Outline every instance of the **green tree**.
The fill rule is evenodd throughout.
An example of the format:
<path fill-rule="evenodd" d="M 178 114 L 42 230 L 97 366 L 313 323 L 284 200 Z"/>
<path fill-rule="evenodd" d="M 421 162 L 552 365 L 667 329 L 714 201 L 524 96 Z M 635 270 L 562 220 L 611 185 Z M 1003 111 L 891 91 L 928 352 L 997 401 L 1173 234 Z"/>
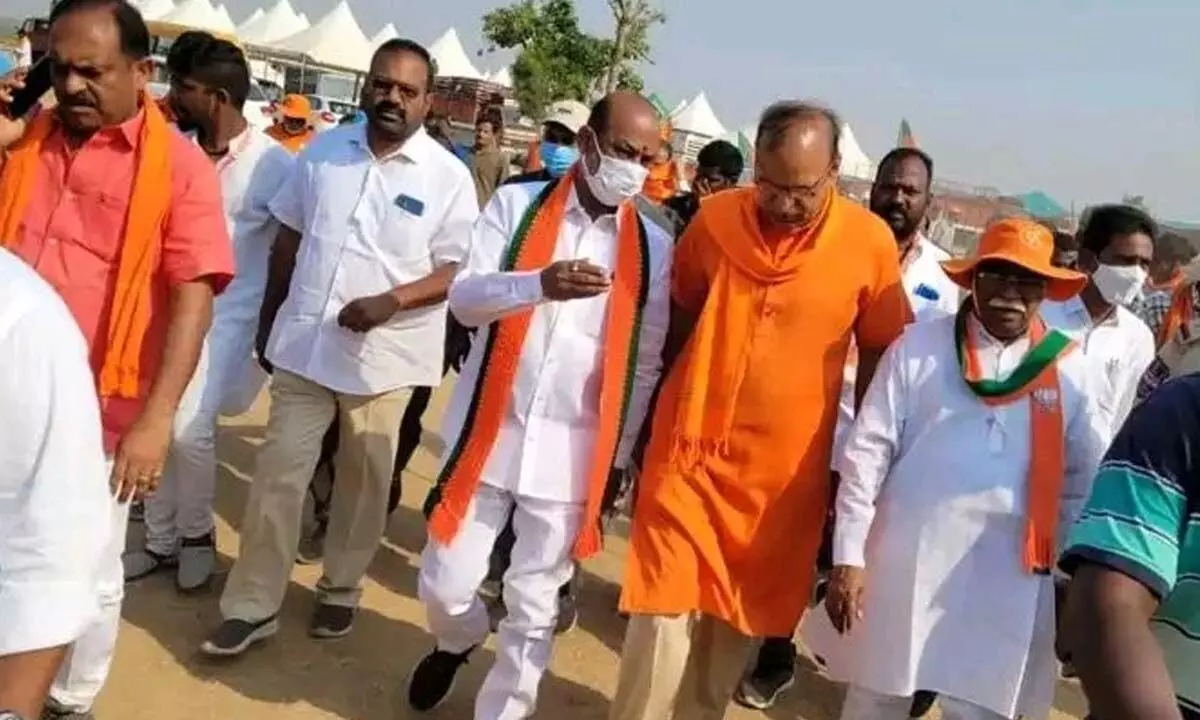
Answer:
<path fill-rule="evenodd" d="M 518 55 L 512 67 L 514 93 L 523 113 L 539 121 L 550 103 L 564 99 L 571 99 L 588 102 L 598 79 L 604 75 L 613 56 L 611 41 L 598 38 L 581 31 L 573 0 L 521 0 L 513 5 L 497 8 L 487 13 L 483 19 L 483 33 L 490 45 L 489 51 L 500 49 L 519 49 Z"/>
<path fill-rule="evenodd" d="M 643 87 L 642 78 L 635 68 L 639 63 L 649 60 L 650 52 L 649 32 L 653 26 L 665 22 L 667 16 L 661 11 L 652 7 L 649 0 L 607 0 L 614 22 L 614 36 L 609 45 L 609 59 L 602 90 L 607 93 L 619 88 L 641 91 Z"/>

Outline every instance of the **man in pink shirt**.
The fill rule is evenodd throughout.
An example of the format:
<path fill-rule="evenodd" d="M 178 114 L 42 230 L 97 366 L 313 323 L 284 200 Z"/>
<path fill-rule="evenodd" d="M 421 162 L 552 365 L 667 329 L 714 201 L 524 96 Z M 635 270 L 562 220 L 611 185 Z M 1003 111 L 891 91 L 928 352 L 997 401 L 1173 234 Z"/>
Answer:
<path fill-rule="evenodd" d="M 91 718 L 91 706 L 106 679 L 119 628 L 123 580 L 121 559 L 129 502 L 154 490 L 165 463 L 177 407 L 196 365 L 211 318 L 213 298 L 232 279 L 233 261 L 216 173 L 202 151 L 165 123 L 144 92 L 152 70 L 149 32 L 138 11 L 123 0 L 66 0 L 51 10 L 50 49 L 57 105 L 51 124 L 32 120 L 24 142 L 9 147 L 0 176 L 0 242 L 33 267 L 62 296 L 88 341 L 92 369 L 97 375 L 113 499 L 111 533 L 98 583 L 98 615 L 77 641 L 51 692 L 50 712 L 66 718 Z M 165 154 L 170 181 L 148 192 L 136 180 L 155 163 L 141 156 L 148 146 L 147 156 Z M 138 349 L 118 367 L 137 369 L 132 375 L 108 374 L 116 345 Z M 149 268 L 129 268 L 130 243 L 147 244 Z M 134 229 L 146 227 L 146 214 L 161 211 L 162 222 L 140 235 Z M 131 341 L 110 331 L 131 325 L 143 334 Z M 0 119 L 0 139 L 13 122 Z M 130 290 L 130 277 L 150 286 Z M 157 203 L 134 203 L 135 198 L 157 197 Z M 34 135 L 37 127 L 50 129 L 44 136 Z M 111 390 L 114 375 L 120 378 L 118 390 Z M 129 321 L 130 306 L 139 319 Z"/>

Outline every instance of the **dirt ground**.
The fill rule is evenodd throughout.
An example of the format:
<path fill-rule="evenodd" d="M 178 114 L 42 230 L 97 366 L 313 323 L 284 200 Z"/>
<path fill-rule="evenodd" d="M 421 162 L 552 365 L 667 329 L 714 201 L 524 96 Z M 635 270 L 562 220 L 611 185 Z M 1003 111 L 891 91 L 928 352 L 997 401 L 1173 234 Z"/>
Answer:
<path fill-rule="evenodd" d="M 408 709 L 402 698 L 409 672 L 432 645 L 416 595 L 417 562 L 424 539 L 423 520 L 418 509 L 430 486 L 440 440 L 429 431 L 405 481 L 403 501 L 368 574 L 362 606 L 351 636 L 337 641 L 313 641 L 305 633 L 319 569 L 297 567 L 283 610 L 280 635 L 234 662 L 214 662 L 201 657 L 197 649 L 207 633 L 218 624 L 217 594 L 238 547 L 238 533 L 257 448 L 262 442 L 266 411 L 265 395 L 249 414 L 225 422 L 218 447 L 222 464 L 216 504 L 221 571 L 212 591 L 186 598 L 175 591 L 170 576 L 153 577 L 128 589 L 119 644 L 113 671 L 96 710 L 101 720 L 249 720 L 268 716 L 312 720 L 334 718 L 385 720 L 426 717 L 436 720 L 470 720 L 473 696 L 493 658 L 489 647 L 478 653 L 464 669 L 452 697 L 436 712 L 423 716 Z M 580 587 L 580 625 L 556 643 L 552 665 L 541 686 L 538 719 L 604 720 L 616 681 L 624 624 L 615 611 L 625 547 L 624 538 L 612 536 L 603 555 L 585 565 Z M 840 707 L 842 691 L 801 661 L 796 685 L 778 706 L 765 713 L 732 708 L 727 720 L 835 720 Z M 1085 708 L 1077 684 L 1061 683 L 1054 720 L 1083 717 Z M 437 392 L 425 426 L 436 430 L 450 383 Z"/>

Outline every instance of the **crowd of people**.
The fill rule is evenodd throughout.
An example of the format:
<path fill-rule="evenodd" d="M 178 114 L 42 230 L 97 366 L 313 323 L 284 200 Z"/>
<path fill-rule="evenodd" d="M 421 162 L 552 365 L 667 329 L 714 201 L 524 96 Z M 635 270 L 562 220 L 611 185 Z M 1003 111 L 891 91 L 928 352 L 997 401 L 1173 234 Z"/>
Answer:
<path fill-rule="evenodd" d="M 323 564 L 308 633 L 319 641 L 352 633 L 364 576 L 399 500 L 399 479 L 416 449 L 429 396 L 452 368 L 459 373 L 440 432 L 447 444 L 425 509 L 428 536 L 417 581 L 433 648 L 411 671 L 406 700 L 416 712 L 438 707 L 475 651 L 494 631 L 496 654 L 473 705 L 476 720 L 531 718 L 557 635 L 574 625 L 578 564 L 602 550 L 607 519 L 624 507 L 632 518 L 620 609 L 628 621 L 610 720 L 718 720 L 731 702 L 766 709 L 794 682 L 797 634 L 846 691 L 843 720 L 920 718 L 936 703 L 947 720 L 1046 719 L 1060 673 L 1079 674 L 1095 720 L 1200 719 L 1200 449 L 1200 347 L 1195 344 L 1200 263 L 1138 207 L 1099 205 L 1073 234 L 1015 216 L 991 222 L 968 257 L 952 258 L 925 236 L 935 164 L 925 151 L 902 146 L 882 158 L 866 207 L 838 192 L 840 118 L 820 103 L 778 101 L 761 114 L 749 186 L 738 149 L 719 140 L 701 150 L 688 190 L 679 190 L 658 113 L 642 95 L 619 90 L 588 106 L 565 100 L 547 109 L 535 171 L 513 176 L 497 142 L 503 119 L 481 115 L 473 148 L 462 157 L 429 113 L 436 69 L 425 47 L 403 39 L 376 48 L 360 97 L 362 120 L 308 135 L 305 107 L 285 104 L 279 130 L 258 132 L 243 117 L 251 74 L 238 46 L 200 31 L 181 35 L 165 61 L 171 82 L 164 108 L 148 97 L 150 37 L 139 12 L 123 0 L 64 0 L 49 18 L 53 97 L 21 116 L 0 112 L 0 278 L 6 290 L 0 337 L 0 718 L 90 718 L 112 663 L 126 584 L 165 570 L 184 594 L 206 587 L 214 573 L 217 418 L 245 411 L 266 385 L 271 411 L 240 528 L 240 547 L 202 653 L 231 659 L 273 636 L 294 562 Z M 144 501 L 145 546 L 124 547 L 131 504 Z M 0 102 L 25 86 L 21 69 L 0 80 Z M 492 608 L 480 589 L 500 585 Z"/>

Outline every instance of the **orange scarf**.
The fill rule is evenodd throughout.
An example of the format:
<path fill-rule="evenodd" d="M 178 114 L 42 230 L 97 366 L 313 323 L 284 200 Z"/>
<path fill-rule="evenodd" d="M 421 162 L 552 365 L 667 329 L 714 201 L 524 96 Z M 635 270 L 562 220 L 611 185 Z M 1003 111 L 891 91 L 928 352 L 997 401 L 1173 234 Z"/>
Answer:
<path fill-rule="evenodd" d="M 794 230 L 771 244 L 765 238 L 758 218 L 755 188 L 739 188 L 712 195 L 689 229 L 697 243 L 713 243 L 724 251 L 700 316 L 680 362 L 686 375 L 679 387 L 678 414 L 672 446 L 672 460 L 678 470 L 701 463 L 706 456 L 726 453 L 740 388 L 746 373 L 751 336 L 763 310 L 765 294 L 771 286 L 794 278 L 800 272 L 808 250 L 822 233 L 830 230 L 838 220 L 838 203 L 843 202 L 830 190 L 817 217 L 805 227 Z"/>
<path fill-rule="evenodd" d="M 674 160 L 652 166 L 644 184 L 643 195 L 660 204 L 677 194 L 678 188 L 676 179 L 677 167 Z"/>
<path fill-rule="evenodd" d="M 1157 347 L 1161 349 L 1165 345 L 1178 337 L 1186 340 L 1190 339 L 1195 313 L 1195 286 L 1186 282 L 1179 282 L 1175 286 L 1172 296 L 1172 301 L 1165 316 L 1156 339 Z"/>
<path fill-rule="evenodd" d="M 636 363 L 642 312 L 647 290 L 647 245 L 641 222 L 631 201 L 619 208 L 616 269 L 608 296 L 603 341 L 603 363 L 598 415 L 599 421 L 589 479 L 584 522 L 574 548 L 576 558 L 586 558 L 601 550 L 600 509 L 623 427 Z M 534 310 L 530 309 L 493 322 L 463 430 L 449 455 L 434 490 L 426 504 L 430 535 L 444 545 L 450 544 L 457 535 L 510 406 L 519 360 Z M 572 175 L 548 185 L 526 212 L 502 263 L 501 271 L 537 271 L 551 264 L 573 184 Z"/>
<path fill-rule="evenodd" d="M 138 398 L 140 388 L 142 343 L 149 326 L 153 276 L 160 260 L 163 224 L 169 212 L 171 183 L 170 138 L 171 129 L 155 101 L 148 98 L 143 104 L 144 117 L 137 152 L 137 166 L 120 253 L 104 358 L 99 377 L 99 392 L 102 397 Z M 0 174 L 0 246 L 10 248 L 18 242 L 18 230 L 35 183 L 43 144 L 58 127 L 54 112 L 41 112 L 31 122 L 22 139 L 13 146 Z"/>
<path fill-rule="evenodd" d="M 983 379 L 977 354 L 978 330 L 969 317 L 972 300 L 968 297 L 960 308 L 956 322 L 959 355 L 965 381 L 977 398 L 991 406 L 1007 405 L 1028 398 L 1030 411 L 1030 457 L 1026 529 L 1022 552 L 1023 565 L 1029 573 L 1048 574 L 1055 565 L 1060 502 L 1065 470 L 1065 429 L 1057 367 L 1058 360 L 1074 348 L 1074 344 L 1064 335 L 1055 330 L 1048 331 L 1040 316 L 1036 316 L 1030 330 L 1030 349 L 1017 367 L 1004 382 Z"/>

